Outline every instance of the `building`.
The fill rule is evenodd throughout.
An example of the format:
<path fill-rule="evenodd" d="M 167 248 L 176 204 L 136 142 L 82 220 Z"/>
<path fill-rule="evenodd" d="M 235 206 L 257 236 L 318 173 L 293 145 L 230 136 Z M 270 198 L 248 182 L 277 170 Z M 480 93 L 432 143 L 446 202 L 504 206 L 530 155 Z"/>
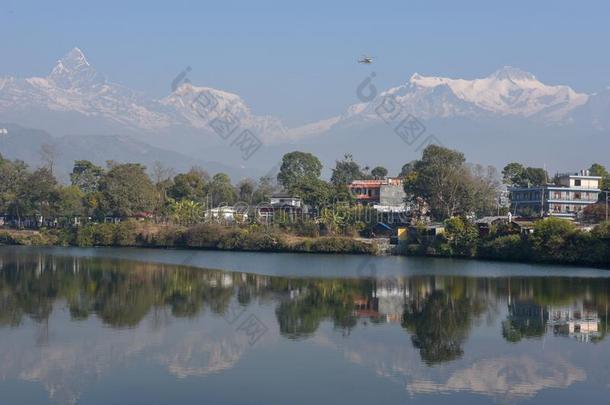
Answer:
<path fill-rule="evenodd" d="M 238 209 L 232 206 L 219 206 L 221 207 L 212 208 L 205 211 L 204 215 L 205 221 L 213 221 L 227 223 L 244 222 L 248 217 L 247 211 Z"/>
<path fill-rule="evenodd" d="M 263 221 L 267 223 L 271 222 L 277 213 L 281 212 L 287 215 L 290 220 L 294 220 L 302 216 L 307 211 L 304 206 L 300 197 L 296 197 L 288 193 L 279 192 L 281 193 L 274 193 L 270 198 L 268 204 L 261 204 L 257 209 L 257 214 Z"/>
<path fill-rule="evenodd" d="M 405 206 L 405 200 L 406 196 L 403 187 L 401 178 L 388 178 L 379 180 L 354 180 L 348 187 L 352 196 L 356 199 L 357 203 L 364 205 L 378 206 L 380 210 L 392 211 Z"/>
<path fill-rule="evenodd" d="M 536 216 L 552 216 L 573 219 L 588 205 L 593 204 L 598 201 L 599 194 L 601 193 L 600 186 L 601 176 L 591 176 L 586 169 L 579 173 L 559 175 L 558 184 L 548 184 L 543 186 L 529 187 L 518 187 L 510 188 L 510 209 L 513 214 Z"/>

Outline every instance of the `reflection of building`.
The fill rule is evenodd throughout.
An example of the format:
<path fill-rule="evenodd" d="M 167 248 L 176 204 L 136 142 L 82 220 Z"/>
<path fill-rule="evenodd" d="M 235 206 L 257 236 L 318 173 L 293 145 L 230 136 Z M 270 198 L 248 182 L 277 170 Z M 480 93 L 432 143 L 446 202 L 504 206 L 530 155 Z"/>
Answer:
<path fill-rule="evenodd" d="M 599 328 L 600 320 L 597 311 L 585 309 L 583 303 L 572 305 L 573 306 L 555 307 L 549 307 L 549 316 L 548 327 L 556 335 L 572 337 L 583 342 L 588 342 L 601 336 Z"/>
<path fill-rule="evenodd" d="M 360 296 L 354 300 L 354 314 L 358 317 L 364 317 L 375 318 L 390 323 L 400 323 L 408 297 L 410 296 L 408 286 L 404 280 L 394 279 L 392 280 L 375 280 L 370 296 Z"/>
<path fill-rule="evenodd" d="M 541 214 L 568 218 L 572 219 L 588 205 L 596 203 L 600 192 L 599 183 L 602 177 L 596 176 L 591 176 L 587 170 L 583 170 L 578 174 L 564 174 L 559 176 L 559 185 L 547 185 L 535 187 L 518 187 L 510 189 L 511 207 L 511 212 L 520 213 L 527 215 L 536 214 Z"/>

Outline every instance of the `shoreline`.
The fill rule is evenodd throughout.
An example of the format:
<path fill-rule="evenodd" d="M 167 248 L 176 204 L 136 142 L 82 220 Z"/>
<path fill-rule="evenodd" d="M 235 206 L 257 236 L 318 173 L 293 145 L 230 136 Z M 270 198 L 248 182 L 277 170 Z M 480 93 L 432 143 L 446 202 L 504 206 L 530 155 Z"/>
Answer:
<path fill-rule="evenodd" d="M 83 239 L 78 239 L 76 233 L 72 234 L 74 243 L 69 243 L 58 235 L 61 231 L 56 229 L 28 230 L 0 229 L 0 246 L 68 247 L 85 248 L 98 247 L 121 248 L 138 248 L 160 250 L 173 250 L 189 252 L 205 251 L 283 253 L 327 255 L 340 254 L 377 257 L 388 256 L 397 256 L 419 258 L 471 260 L 533 265 L 553 265 L 565 267 L 586 267 L 594 269 L 610 270 L 610 264 L 581 261 L 511 259 L 504 257 L 482 256 L 477 253 L 471 256 L 434 254 L 409 251 L 407 244 L 391 246 L 388 251 L 382 252 L 378 243 L 374 240 L 366 241 L 360 238 L 345 236 L 326 236 L 308 237 L 282 233 L 272 229 L 256 234 L 251 233 L 245 238 L 238 228 L 199 226 L 207 231 L 223 230 L 225 234 L 218 233 L 206 234 L 204 238 L 185 238 L 183 233 L 190 229 L 182 229 L 181 238 L 175 239 L 164 239 L 160 233 L 146 234 L 147 226 L 138 228 L 136 223 L 129 233 L 121 235 L 123 239 L 115 237 L 99 243 L 100 239 L 92 238 L 83 243 Z M 101 228 L 112 228 L 116 234 L 120 231 L 119 226 L 114 224 L 101 224 Z"/>

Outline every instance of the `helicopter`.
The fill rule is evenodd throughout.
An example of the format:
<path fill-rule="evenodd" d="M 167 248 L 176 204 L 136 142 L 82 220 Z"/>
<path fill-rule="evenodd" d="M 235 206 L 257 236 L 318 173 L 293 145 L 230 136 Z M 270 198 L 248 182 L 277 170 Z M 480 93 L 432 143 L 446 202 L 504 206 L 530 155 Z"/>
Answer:
<path fill-rule="evenodd" d="M 375 58 L 369 56 L 363 55 L 358 61 L 358 63 L 365 64 L 369 64 L 373 63 L 373 59 Z"/>

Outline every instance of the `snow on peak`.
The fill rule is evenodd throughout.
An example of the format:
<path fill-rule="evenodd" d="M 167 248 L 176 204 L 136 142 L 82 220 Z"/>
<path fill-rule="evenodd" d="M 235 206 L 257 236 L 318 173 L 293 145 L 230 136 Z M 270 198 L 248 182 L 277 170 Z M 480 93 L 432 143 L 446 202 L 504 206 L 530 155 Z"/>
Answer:
<path fill-rule="evenodd" d="M 491 79 L 503 80 L 522 81 L 537 81 L 536 77 L 533 74 L 511 66 L 504 66 L 493 73 L 488 77 Z"/>
<path fill-rule="evenodd" d="M 85 87 L 103 84 L 105 80 L 88 62 L 83 52 L 77 47 L 75 47 L 59 60 L 48 77 L 48 79 L 63 89 Z"/>
<path fill-rule="evenodd" d="M 445 85 L 461 100 L 471 103 L 484 110 L 503 115 L 519 115 L 530 116 L 546 111 L 552 114 L 555 118 L 559 118 L 572 109 L 585 103 L 589 97 L 585 94 L 577 93 L 568 86 L 559 86 L 547 85 L 541 82 L 532 74 L 517 68 L 509 66 L 505 66 L 485 78 L 469 80 L 430 76 L 423 76 L 417 73 L 411 76 L 409 83 L 422 91 L 440 86 Z"/>

